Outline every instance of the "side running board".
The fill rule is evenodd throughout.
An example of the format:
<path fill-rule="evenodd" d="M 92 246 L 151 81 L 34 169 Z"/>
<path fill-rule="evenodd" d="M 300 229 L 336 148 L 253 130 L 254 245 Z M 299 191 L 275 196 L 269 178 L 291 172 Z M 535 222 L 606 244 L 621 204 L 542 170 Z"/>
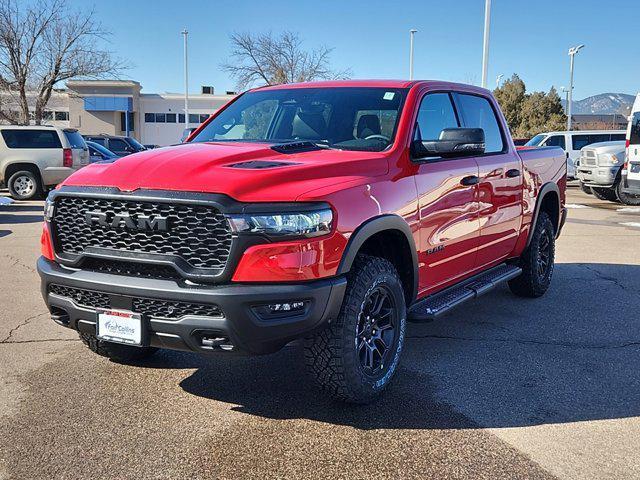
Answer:
<path fill-rule="evenodd" d="M 408 320 L 413 322 L 428 321 L 432 320 L 466 301 L 477 297 L 493 289 L 501 283 L 512 279 L 518 276 L 522 273 L 522 269 L 512 265 L 503 264 L 496 267 L 492 268 L 466 280 L 460 284 L 454 285 L 440 292 L 426 298 L 416 303 L 409 309 Z"/>

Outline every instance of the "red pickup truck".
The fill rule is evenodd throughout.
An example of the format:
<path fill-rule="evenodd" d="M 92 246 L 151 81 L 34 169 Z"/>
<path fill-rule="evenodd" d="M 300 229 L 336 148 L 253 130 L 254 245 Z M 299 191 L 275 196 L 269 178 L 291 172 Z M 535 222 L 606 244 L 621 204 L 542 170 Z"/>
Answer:
<path fill-rule="evenodd" d="M 327 393 L 349 402 L 370 402 L 388 385 L 398 366 L 408 321 L 426 321 L 507 281 L 516 296 L 539 297 L 549 288 L 554 266 L 554 243 L 565 221 L 566 162 L 563 150 L 551 147 L 516 152 L 501 110 L 489 91 L 468 85 L 431 81 L 336 81 L 263 87 L 241 94 L 192 133 L 185 144 L 138 153 L 109 163 L 95 163 L 73 174 L 47 198 L 38 271 L 42 279 L 42 293 L 55 322 L 75 330 L 93 351 L 119 361 L 139 360 L 162 348 L 203 352 L 259 354 L 275 352 L 296 339 L 303 339 L 308 369 Z"/>

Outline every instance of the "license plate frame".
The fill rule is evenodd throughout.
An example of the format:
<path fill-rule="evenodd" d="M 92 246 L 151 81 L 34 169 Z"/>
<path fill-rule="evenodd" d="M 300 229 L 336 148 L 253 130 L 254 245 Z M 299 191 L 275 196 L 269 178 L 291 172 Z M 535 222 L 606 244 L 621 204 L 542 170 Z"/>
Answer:
<path fill-rule="evenodd" d="M 115 309 L 97 309 L 96 333 L 96 337 L 101 340 L 122 344 L 134 346 L 143 346 L 145 338 L 144 324 L 142 319 L 142 315 L 131 311 Z"/>

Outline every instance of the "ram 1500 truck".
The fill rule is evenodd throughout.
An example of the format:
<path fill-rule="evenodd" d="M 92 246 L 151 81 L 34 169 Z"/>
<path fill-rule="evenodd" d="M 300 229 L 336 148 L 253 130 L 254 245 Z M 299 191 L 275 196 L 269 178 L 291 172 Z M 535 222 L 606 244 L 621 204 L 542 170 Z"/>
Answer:
<path fill-rule="evenodd" d="M 162 348 L 202 352 L 262 354 L 276 351 L 295 340 L 304 339 L 306 366 L 324 390 L 343 401 L 370 402 L 388 385 L 398 367 L 408 320 L 427 321 L 507 280 L 515 295 L 538 298 L 550 286 L 554 265 L 554 246 L 565 219 L 566 162 L 563 150 L 551 147 L 516 152 L 501 110 L 489 91 L 472 86 L 434 81 L 336 81 L 260 87 L 238 96 L 192 133 L 185 144 L 135 154 L 109 163 L 92 164 L 71 176 L 47 198 L 39 270 L 44 298 L 55 322 L 78 331 L 90 350 L 118 361 L 139 360 Z"/>

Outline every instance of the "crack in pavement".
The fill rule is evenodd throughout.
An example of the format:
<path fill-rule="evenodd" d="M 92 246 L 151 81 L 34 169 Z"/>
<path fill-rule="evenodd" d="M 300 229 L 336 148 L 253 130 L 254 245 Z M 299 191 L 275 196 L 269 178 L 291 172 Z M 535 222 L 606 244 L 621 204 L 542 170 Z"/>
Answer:
<path fill-rule="evenodd" d="M 17 344 L 40 343 L 49 342 L 79 342 L 82 340 L 78 339 L 38 339 L 28 340 L 10 341 L 6 341 L 0 342 L 0 346 L 2 345 Z"/>
<path fill-rule="evenodd" d="M 8 259 L 13 262 L 10 266 L 19 266 L 24 268 L 34 273 L 36 272 L 36 269 L 32 266 L 25 264 L 20 258 L 10 255 L 5 255 L 7 254 L 1 256 L 4 258 Z"/>
<path fill-rule="evenodd" d="M 479 342 L 489 342 L 512 343 L 530 345 L 538 345 L 564 347 L 580 349 L 615 349 L 631 347 L 635 346 L 640 347 L 640 341 L 636 341 L 620 344 L 581 344 L 566 342 L 553 342 L 534 340 L 513 339 L 503 338 L 485 338 L 463 337 L 440 335 L 413 335 L 405 337 L 408 339 L 438 339 Z"/>
<path fill-rule="evenodd" d="M 627 287 L 620 283 L 618 279 L 613 277 L 608 276 L 596 269 L 586 264 L 581 264 L 584 268 L 596 274 L 597 279 L 608 281 L 613 283 L 617 286 L 624 290 L 627 290 Z"/>
<path fill-rule="evenodd" d="M 48 312 L 43 312 L 27 318 L 22 322 L 10 330 L 8 334 L 4 339 L 0 341 L 0 344 L 9 343 L 13 343 L 9 341 L 15 333 L 22 327 L 27 325 L 33 320 L 37 318 L 48 314 Z"/>

